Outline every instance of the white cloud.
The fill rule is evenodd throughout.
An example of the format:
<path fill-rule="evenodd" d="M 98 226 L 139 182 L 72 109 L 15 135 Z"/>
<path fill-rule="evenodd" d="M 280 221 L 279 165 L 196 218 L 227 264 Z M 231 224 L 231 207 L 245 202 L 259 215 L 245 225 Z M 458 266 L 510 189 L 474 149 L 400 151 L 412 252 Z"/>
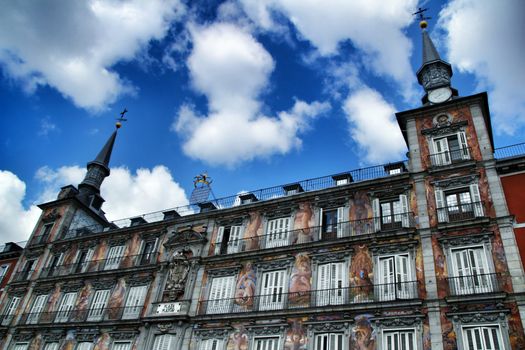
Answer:
<path fill-rule="evenodd" d="M 272 13 L 278 12 L 285 15 L 295 27 L 302 37 L 316 47 L 321 55 L 328 56 L 337 53 L 338 45 L 342 42 L 349 39 L 357 49 L 363 53 L 362 60 L 364 67 L 377 75 L 392 78 L 401 86 L 401 90 L 405 99 L 412 99 L 414 95 L 414 76 L 409 60 L 412 50 L 412 44 L 404 33 L 404 29 L 412 22 L 413 18 L 411 14 L 416 7 L 418 0 L 403 0 L 383 1 L 357 0 L 353 1 L 343 0 L 310 1 L 298 0 L 266 0 L 262 1 L 246 0 L 240 0 L 248 16 L 262 28 L 271 31 L 278 26 L 273 18 Z"/>
<path fill-rule="evenodd" d="M 17 242 L 24 241 L 29 237 L 40 214 L 40 209 L 32 204 L 28 209 L 24 208 L 22 202 L 25 196 L 26 186 L 24 182 L 11 172 L 6 170 L 0 170 L 0 243 L 11 242 L 9 241 Z"/>
<path fill-rule="evenodd" d="M 233 166 L 241 162 L 277 154 L 285 154 L 301 145 L 299 134 L 307 130 L 312 119 L 327 111 L 330 107 L 327 103 L 296 101 L 293 107 L 288 111 L 279 112 L 276 117 L 262 115 L 261 110 L 260 94 L 267 88 L 270 75 L 274 67 L 274 61 L 264 47 L 254 39 L 252 35 L 237 26 L 224 23 L 217 23 L 207 27 L 195 27 L 191 29 L 194 47 L 188 59 L 188 64 L 194 88 L 205 95 L 208 100 L 209 115 L 199 116 L 190 105 L 186 105 L 181 108 L 172 126 L 172 130 L 180 134 L 185 140 L 183 151 L 190 156 L 212 164 Z"/>
<path fill-rule="evenodd" d="M 39 137 L 40 136 L 47 136 L 52 132 L 58 132 L 59 130 L 56 125 L 56 124 L 53 123 L 49 117 L 45 117 L 40 120 L 40 128 L 38 132 Z"/>
<path fill-rule="evenodd" d="M 163 1 L 159 0 L 145 1 L 136 0 L 116 1 L 91 0 L 86 1 L 6 2 L 2 7 L 0 14 L 0 63 L 9 76 L 21 82 L 27 91 L 33 91 L 40 85 L 50 85 L 69 98 L 79 107 L 98 110 L 113 102 L 119 95 L 132 92 L 134 88 L 114 71 L 110 68 L 117 62 L 133 59 L 151 40 L 160 39 L 165 35 L 171 22 L 184 10 L 178 0 Z"/>
<path fill-rule="evenodd" d="M 394 116 L 395 111 L 395 107 L 385 101 L 377 91 L 365 86 L 361 86 L 358 90 L 352 91 L 345 101 L 343 108 L 346 114 L 349 125 L 349 131 L 352 138 L 357 144 L 361 154 L 367 163 L 375 164 L 388 162 L 397 161 L 403 158 L 406 151 L 405 143 Z"/>
<path fill-rule="evenodd" d="M 522 17 L 525 12 L 525 3 L 521 0 L 496 1 L 486 0 L 452 0 L 440 13 L 439 25 L 446 33 L 445 41 L 448 48 L 450 62 L 461 71 L 475 74 L 479 82 L 478 89 L 489 89 L 491 101 L 491 109 L 494 115 L 494 121 L 493 125 L 498 132 L 513 134 L 525 126 L 525 91 L 522 86 L 525 79 L 525 66 L 523 62 L 523 54 L 525 50 L 525 24 Z"/>

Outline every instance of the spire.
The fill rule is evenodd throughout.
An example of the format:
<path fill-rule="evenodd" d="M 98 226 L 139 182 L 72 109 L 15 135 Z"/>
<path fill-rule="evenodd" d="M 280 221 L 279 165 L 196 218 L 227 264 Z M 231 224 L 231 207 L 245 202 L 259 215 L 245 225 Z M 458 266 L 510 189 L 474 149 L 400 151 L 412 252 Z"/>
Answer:
<path fill-rule="evenodd" d="M 435 47 L 426 30 L 422 30 L 423 42 L 423 60 L 422 58 L 423 65 L 427 64 L 431 62 L 441 60 L 440 56 Z"/>
<path fill-rule="evenodd" d="M 117 130 L 115 130 L 107 141 L 106 143 L 97 156 L 92 162 L 88 163 L 88 168 L 90 163 L 91 164 L 97 164 L 102 166 L 106 168 L 109 175 L 109 163 L 114 143 L 116 138 L 117 132 Z"/>

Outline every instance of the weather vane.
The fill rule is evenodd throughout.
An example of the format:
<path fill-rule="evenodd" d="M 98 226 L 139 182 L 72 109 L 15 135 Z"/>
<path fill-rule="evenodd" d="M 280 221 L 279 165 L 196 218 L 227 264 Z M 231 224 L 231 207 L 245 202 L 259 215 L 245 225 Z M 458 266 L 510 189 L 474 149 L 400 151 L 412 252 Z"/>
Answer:
<path fill-rule="evenodd" d="M 124 110 L 120 113 L 120 117 L 115 119 L 117 120 L 116 127 L 117 129 L 121 127 L 123 122 L 128 120 L 124 118 L 125 114 L 128 112 L 126 108 L 124 108 Z"/>
<path fill-rule="evenodd" d="M 212 183 L 212 179 L 208 176 L 207 172 L 203 172 L 203 173 L 194 177 L 194 187 L 198 187 L 199 184 L 203 185 L 208 186 Z"/>
<path fill-rule="evenodd" d="M 428 24 L 427 20 L 432 18 L 424 15 L 427 10 L 428 12 L 428 8 L 423 8 L 419 7 L 418 9 L 419 10 L 412 14 L 415 16 L 417 16 L 417 18 L 420 22 L 420 28 L 425 29 L 428 25 Z"/>

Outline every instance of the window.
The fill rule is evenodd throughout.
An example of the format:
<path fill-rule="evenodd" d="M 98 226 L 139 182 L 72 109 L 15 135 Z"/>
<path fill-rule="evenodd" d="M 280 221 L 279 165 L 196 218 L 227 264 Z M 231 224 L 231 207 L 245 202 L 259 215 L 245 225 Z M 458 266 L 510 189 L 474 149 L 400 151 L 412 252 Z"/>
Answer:
<path fill-rule="evenodd" d="M 449 165 L 450 164 L 458 161 L 470 159 L 470 156 L 466 136 L 464 132 L 460 132 L 446 137 L 436 138 L 433 141 L 433 153 L 431 156 L 431 161 L 432 165 L 437 166 Z"/>
<path fill-rule="evenodd" d="M 46 343 L 44 347 L 44 350 L 59 350 L 59 344 L 58 342 L 54 342 L 52 343 Z"/>
<path fill-rule="evenodd" d="M 347 178 L 343 178 L 341 179 L 337 179 L 336 182 L 336 186 L 338 186 L 345 185 L 349 183 L 349 179 Z"/>
<path fill-rule="evenodd" d="M 155 338 L 153 346 L 153 350 L 171 350 L 175 345 L 175 335 L 166 334 L 164 335 L 159 335 L 155 336 Z"/>
<path fill-rule="evenodd" d="M 31 276 L 33 271 L 34 271 L 34 267 L 36 263 L 36 259 L 28 259 L 25 263 L 23 268 L 21 272 L 21 275 L 19 280 L 29 280 Z"/>
<path fill-rule="evenodd" d="M 10 324 L 15 314 L 17 308 L 20 302 L 21 298 L 15 296 L 11 298 L 4 311 L 4 318 L 2 321 L 2 325 L 6 326 Z"/>
<path fill-rule="evenodd" d="M 345 262 L 336 262 L 334 263 L 323 264 L 318 266 L 317 285 L 317 306 L 336 305 L 344 304 L 345 289 L 343 289 L 346 285 Z"/>
<path fill-rule="evenodd" d="M 199 347 L 199 350 L 222 350 L 224 347 L 224 341 L 219 339 L 205 339 L 207 340 L 202 340 Z"/>
<path fill-rule="evenodd" d="M 64 294 L 55 319 L 56 322 L 67 322 L 71 313 L 72 308 L 73 310 L 75 299 L 76 301 L 76 292 L 71 292 L 73 293 L 68 293 Z"/>
<path fill-rule="evenodd" d="M 281 218 L 268 221 L 266 233 L 267 233 L 266 240 L 266 248 L 279 247 L 289 245 L 289 234 L 290 218 Z"/>
<path fill-rule="evenodd" d="M 413 284 L 410 280 L 409 255 L 407 254 L 401 254 L 384 257 L 379 257 L 378 278 L 377 277 L 378 284 L 376 290 L 380 301 L 385 301 L 399 299 L 407 299 L 413 297 Z"/>
<path fill-rule="evenodd" d="M 52 222 L 44 224 L 40 232 L 40 238 L 39 242 L 41 243 L 45 243 L 50 234 L 52 229 L 54 225 L 54 222 Z"/>
<path fill-rule="evenodd" d="M 92 300 L 87 319 L 89 321 L 99 321 L 102 319 L 105 308 L 110 294 L 110 290 L 108 289 L 106 290 L 97 290 L 94 295 Z"/>
<path fill-rule="evenodd" d="M 215 248 L 215 254 L 221 254 L 228 253 L 226 254 L 236 253 L 240 251 L 242 234 L 242 226 L 219 226 L 218 230 Z"/>
<path fill-rule="evenodd" d="M 417 348 L 415 338 L 415 334 L 414 330 L 391 330 L 383 332 L 383 349 L 388 350 L 414 350 Z"/>
<path fill-rule="evenodd" d="M 6 275 L 9 268 L 10 264 L 2 264 L 4 265 L 0 266 L 0 282 L 2 281 L 5 275 Z"/>
<path fill-rule="evenodd" d="M 279 337 L 268 337 L 266 338 L 255 338 L 255 343 L 254 350 L 275 350 L 279 349 Z"/>
<path fill-rule="evenodd" d="M 452 264 L 452 272 L 453 276 L 451 286 L 451 292 L 456 295 L 463 295 L 485 293 L 493 291 L 493 285 L 489 274 L 487 256 L 483 246 L 478 246 L 451 250 Z"/>
<path fill-rule="evenodd" d="M 131 350 L 131 342 L 127 341 L 118 341 L 120 342 L 115 342 L 113 343 L 112 350 Z"/>
<path fill-rule="evenodd" d="M 382 229 L 385 230 L 405 227 L 409 227 L 409 215 L 408 200 L 406 195 L 403 194 L 399 196 L 398 200 L 382 201 L 376 198 L 372 201 L 372 205 L 374 220 L 374 227 L 376 232 Z"/>
<path fill-rule="evenodd" d="M 150 240 L 144 242 L 141 255 L 140 258 L 140 265 L 146 265 L 152 263 L 152 260 L 154 255 L 156 243 L 156 240 Z"/>
<path fill-rule="evenodd" d="M 59 270 L 62 266 L 64 258 L 64 254 L 62 253 L 57 253 L 52 256 L 52 257 L 49 263 L 48 268 L 48 272 L 47 276 L 52 276 L 56 274 L 60 274 L 60 270 Z"/>
<path fill-rule="evenodd" d="M 83 273 L 87 271 L 88 271 L 89 266 L 89 262 L 90 263 L 94 253 L 94 249 L 90 248 L 91 249 L 84 250 L 79 253 L 77 260 L 77 265 L 75 271 L 77 273 Z"/>
<path fill-rule="evenodd" d="M 498 325 L 485 325 L 487 326 L 462 327 L 464 346 L 465 350 L 499 350 L 505 348 L 502 340 L 502 336 L 500 328 Z"/>
<path fill-rule="evenodd" d="M 131 287 L 127 298 L 123 315 L 123 319 L 129 319 L 138 318 L 143 307 L 148 288 L 147 284 L 143 286 Z"/>
<path fill-rule="evenodd" d="M 467 188 L 457 189 L 446 192 L 440 189 L 436 189 L 435 193 L 438 221 L 441 222 L 455 221 L 473 218 L 474 217 L 483 217 L 483 209 L 478 184 L 472 184 Z"/>
<path fill-rule="evenodd" d="M 120 245 L 118 246 L 114 246 L 110 248 L 105 265 L 104 270 L 118 269 L 124 253 L 125 247 L 124 245 Z"/>
<path fill-rule="evenodd" d="M 92 350 L 93 346 L 94 345 L 90 342 L 79 342 L 77 345 L 76 350 Z"/>
<path fill-rule="evenodd" d="M 326 209 L 320 209 L 320 216 L 321 220 L 320 224 L 322 232 L 322 237 L 326 239 L 333 238 L 339 238 L 345 235 L 344 229 L 345 213 L 345 207 L 338 207 L 340 208 Z"/>
<path fill-rule="evenodd" d="M 47 294 L 43 295 L 38 295 L 34 300 L 30 313 L 27 318 L 27 323 L 30 324 L 34 324 L 38 323 L 40 316 L 44 309 L 48 296 Z"/>
<path fill-rule="evenodd" d="M 28 349 L 28 345 L 30 344 L 27 343 L 15 343 L 14 348 L 13 346 L 13 350 L 24 350 Z"/>
<path fill-rule="evenodd" d="M 216 277 L 212 279 L 207 308 L 207 313 L 225 313 L 229 312 L 232 304 L 232 300 L 235 282 L 236 280 L 235 276 L 228 276 L 224 277 Z"/>
<path fill-rule="evenodd" d="M 343 333 L 325 333 L 323 334 L 316 334 L 314 342 L 314 350 L 343 350 Z"/>
<path fill-rule="evenodd" d="M 285 299 L 285 282 L 286 270 L 278 270 L 276 271 L 264 272 L 262 276 L 262 285 L 261 292 L 259 310 L 279 310 L 283 308 Z"/>

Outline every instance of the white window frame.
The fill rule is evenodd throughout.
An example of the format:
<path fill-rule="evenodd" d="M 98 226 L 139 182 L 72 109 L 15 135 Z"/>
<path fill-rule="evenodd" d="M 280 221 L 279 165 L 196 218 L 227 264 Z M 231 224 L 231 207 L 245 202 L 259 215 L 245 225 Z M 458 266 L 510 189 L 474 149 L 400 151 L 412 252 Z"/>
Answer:
<path fill-rule="evenodd" d="M 440 136 L 432 138 L 431 147 L 432 145 L 431 164 L 434 166 L 438 166 L 451 165 L 453 157 L 450 150 L 448 138 L 455 136 L 458 141 L 459 149 L 454 151 L 459 153 L 459 158 L 462 160 L 469 160 L 470 158 L 466 134 L 464 131 L 461 131 L 456 133 L 452 133 L 444 136 Z"/>
<path fill-rule="evenodd" d="M 281 349 L 281 337 L 278 335 L 271 335 L 269 336 L 259 337 L 255 337 L 254 340 L 253 350 L 277 350 Z"/>
<path fill-rule="evenodd" d="M 280 270 L 265 271 L 262 273 L 261 280 L 261 285 L 259 301 L 259 311 L 270 310 L 279 310 L 283 309 L 287 298 L 287 284 L 288 278 L 287 269 L 278 269 Z"/>
<path fill-rule="evenodd" d="M 47 266 L 48 272 L 48 276 L 56 276 L 61 274 L 60 269 L 63 265 L 65 254 L 62 252 L 58 253 L 56 253 L 51 255 L 50 259 Z M 51 269 L 53 269 L 52 274 L 51 273 Z M 58 256 L 58 259 L 54 259 Z"/>
<path fill-rule="evenodd" d="M 348 297 L 348 277 L 347 279 L 348 271 L 346 262 L 342 261 L 338 261 L 336 262 L 332 262 L 320 264 L 317 265 L 317 275 L 316 306 L 337 305 L 343 305 Z"/>
<path fill-rule="evenodd" d="M 93 296 L 87 317 L 87 321 L 98 321 L 102 320 L 103 316 L 107 306 L 107 303 L 109 299 L 111 290 L 109 289 L 102 289 L 100 290 L 96 290 Z"/>
<path fill-rule="evenodd" d="M 499 342 L 499 349 L 506 349 L 506 346 L 500 324 L 490 324 L 474 325 L 466 324 L 461 326 L 461 338 L 463 342 L 463 348 L 467 350 L 468 344 L 468 334 L 467 330 L 480 330 L 480 335 L 479 339 L 481 343 L 475 345 L 479 345 L 482 347 L 476 347 L 476 349 L 491 350 L 497 349 L 493 346 L 487 347 L 486 341 L 489 340 L 494 346 L 494 338 L 488 340 L 486 336 L 487 335 L 484 331 L 496 328 L 497 330 L 496 332 L 497 342 Z M 475 338 L 471 339 L 477 343 Z"/>
<path fill-rule="evenodd" d="M 206 313 L 211 314 L 229 313 L 233 304 L 233 298 L 236 280 L 236 276 L 223 276 L 221 277 L 213 277 L 211 280 L 206 311 Z"/>
<path fill-rule="evenodd" d="M 135 286 L 130 288 L 127 296 L 124 310 L 122 315 L 122 319 L 134 319 L 139 317 L 145 301 L 148 290 L 148 285 L 144 285 L 140 286 Z"/>
<path fill-rule="evenodd" d="M 4 317 L 2 321 L 2 325 L 9 325 L 14 317 L 21 300 L 21 297 L 15 296 L 14 296 L 10 298 L 9 302 L 6 306 L 4 312 Z"/>
<path fill-rule="evenodd" d="M 44 346 L 44 350 L 59 350 L 59 342 L 46 342 Z"/>
<path fill-rule="evenodd" d="M 132 344 L 132 342 L 130 341 L 117 341 L 113 342 L 111 349 L 114 350 L 131 350 Z"/>
<path fill-rule="evenodd" d="M 61 323 L 68 322 L 70 316 L 75 304 L 77 297 L 77 292 L 71 292 L 69 293 L 65 293 L 62 297 L 57 313 L 55 317 L 55 323 Z"/>
<path fill-rule="evenodd" d="M 414 297 L 414 292 L 411 282 L 414 281 L 413 272 L 414 271 L 412 254 L 407 252 L 401 253 L 378 256 L 376 259 L 376 285 L 375 290 L 379 301 L 386 301 L 400 299 L 410 299 Z M 402 271 L 404 266 L 407 271 Z"/>
<path fill-rule="evenodd" d="M 233 225 L 229 226 L 219 226 L 215 244 L 215 255 L 219 255 L 225 238 L 225 231 L 229 230 L 228 242 L 226 244 L 226 254 L 230 254 L 239 252 L 241 248 L 242 244 L 242 240 L 244 233 L 244 227 L 241 225 Z"/>
<path fill-rule="evenodd" d="M 0 267 L 0 282 L 1 282 L 7 273 L 8 269 L 9 271 L 10 264 L 2 264 Z"/>
<path fill-rule="evenodd" d="M 76 347 L 75 350 L 92 350 L 93 348 L 93 343 L 91 342 L 79 342 Z"/>
<path fill-rule="evenodd" d="M 175 335 L 169 334 L 164 334 L 160 335 L 155 335 L 153 343 L 153 346 L 152 350 L 171 350 L 175 345 L 176 340 Z"/>
<path fill-rule="evenodd" d="M 88 270 L 90 262 L 91 262 L 94 254 L 95 249 L 93 248 L 89 248 L 86 250 L 86 254 L 84 257 L 83 261 L 79 261 L 82 256 L 82 252 L 78 253 L 77 261 L 76 265 L 78 266 L 80 265 L 81 266 L 80 273 L 84 273 Z M 77 267 L 75 267 L 76 271 Z"/>
<path fill-rule="evenodd" d="M 46 230 L 49 226 L 49 230 L 47 233 L 48 237 L 50 235 L 52 230 L 55 223 L 54 221 L 52 222 L 44 223 L 42 226 L 42 227 L 39 234 L 40 238 L 46 234 Z M 41 240 L 40 242 L 42 243 Z"/>
<path fill-rule="evenodd" d="M 205 339 L 201 340 L 199 346 L 198 350 L 223 350 L 224 348 L 225 343 L 223 339 L 213 338 L 209 338 L 211 339 Z"/>
<path fill-rule="evenodd" d="M 446 193 L 449 193 L 455 190 L 462 190 L 470 194 L 470 202 L 473 207 L 473 213 L 475 217 L 483 217 L 484 213 L 483 204 L 481 200 L 480 192 L 478 183 L 474 183 L 466 187 L 457 188 L 444 191 L 442 188 L 435 188 L 435 194 L 437 217 L 439 223 L 449 222 L 448 207 L 446 200 Z M 457 203 L 458 206 L 462 205 L 463 206 L 469 204 L 465 204 Z"/>
<path fill-rule="evenodd" d="M 475 245 L 459 247 L 450 247 L 449 252 L 451 267 L 452 277 L 454 277 L 454 289 L 457 295 L 461 295 L 480 294 L 493 292 L 495 287 L 493 284 L 489 274 L 491 273 L 490 255 L 484 244 L 480 245 Z M 468 266 L 458 266 L 458 258 L 461 265 L 467 263 Z"/>
<path fill-rule="evenodd" d="M 268 220 L 266 224 L 266 241 L 265 248 L 273 248 L 277 247 L 288 246 L 289 242 L 291 222 L 291 217 L 283 217 L 279 218 Z"/>
<path fill-rule="evenodd" d="M 27 342 L 16 342 L 12 348 L 12 350 L 27 350 L 29 345 L 29 343 Z"/>
<path fill-rule="evenodd" d="M 382 334 L 382 349 L 403 350 L 418 350 L 418 340 L 417 336 L 416 329 L 412 328 L 405 329 L 383 329 Z M 408 336 L 411 335 L 412 347 L 403 347 L 402 338 L 405 337 L 405 341 L 408 341 Z M 396 341 L 397 339 L 397 344 L 388 343 L 390 341 Z M 388 346 L 395 345 L 392 347 Z M 397 338 L 395 337 L 397 334 Z"/>
<path fill-rule="evenodd" d="M 325 211 L 336 211 L 336 221 L 335 225 L 330 225 L 335 229 L 337 238 L 340 238 L 348 236 L 348 224 L 347 209 L 344 205 L 340 207 L 328 208 L 319 208 L 319 224 L 321 235 L 327 233 L 332 233 L 332 230 L 324 232 L 325 221 L 324 218 Z"/>
<path fill-rule="evenodd" d="M 105 263 L 104 270 L 111 270 L 118 269 L 122 260 L 123 259 L 126 245 L 116 245 L 118 246 L 113 246 L 109 249 Z"/>
<path fill-rule="evenodd" d="M 378 198 L 373 199 L 372 202 L 373 217 L 374 229 L 375 232 L 379 232 L 382 228 L 383 225 L 392 224 L 395 222 L 399 222 L 401 227 L 406 228 L 410 227 L 408 196 L 405 194 L 400 194 L 397 200 L 388 200 L 382 201 Z M 392 206 L 394 212 L 389 214 L 390 215 L 385 215 L 382 210 L 382 203 L 393 203 Z M 384 222 L 387 217 L 390 222 Z M 391 222 L 393 218 L 394 222 Z M 396 202 L 398 204 L 396 207 Z"/>
<path fill-rule="evenodd" d="M 329 333 L 314 333 L 314 339 L 313 350 L 337 350 L 341 349 L 341 350 L 345 349 L 344 342 L 345 337 L 343 332 L 331 332 Z M 327 344 L 321 343 L 326 340 Z"/>
<path fill-rule="evenodd" d="M 40 317 L 45 307 L 48 298 L 48 294 L 41 294 L 36 296 L 34 300 L 29 314 L 26 321 L 27 324 L 37 324 Z"/>

